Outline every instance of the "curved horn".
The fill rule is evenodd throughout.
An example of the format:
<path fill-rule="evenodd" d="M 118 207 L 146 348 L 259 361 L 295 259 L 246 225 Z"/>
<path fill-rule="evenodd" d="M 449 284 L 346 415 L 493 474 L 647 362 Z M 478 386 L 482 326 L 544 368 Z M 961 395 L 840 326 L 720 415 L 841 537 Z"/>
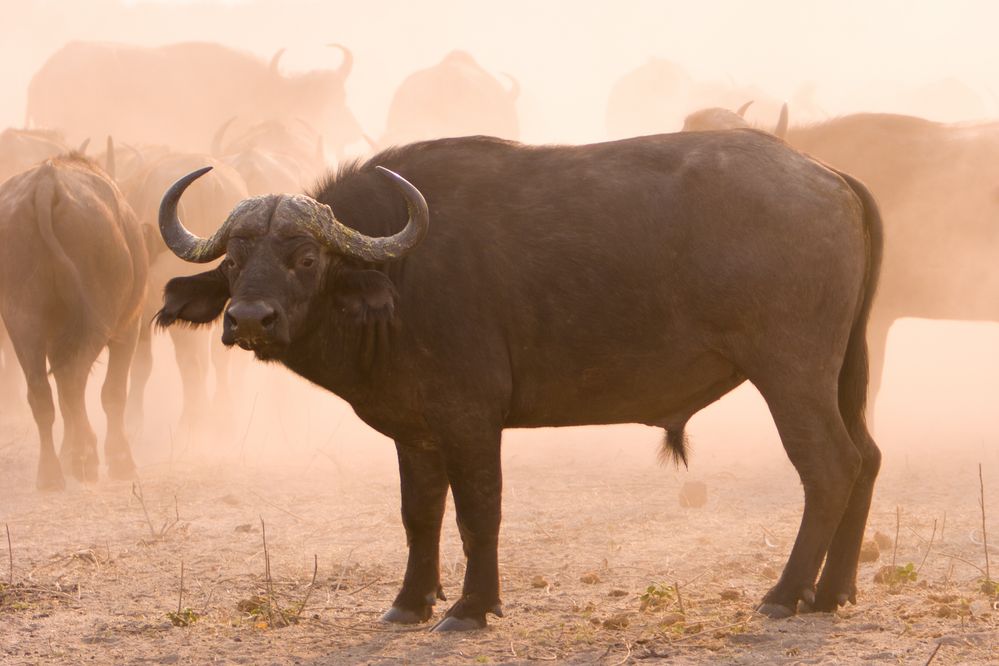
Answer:
<path fill-rule="evenodd" d="M 788 126 L 788 104 L 785 102 L 782 106 L 777 124 L 774 131 L 774 135 L 782 139 L 786 137 Z"/>
<path fill-rule="evenodd" d="M 744 117 L 745 113 L 748 109 L 754 102 L 754 100 L 749 100 L 742 105 L 736 112 L 740 117 Z"/>
<path fill-rule="evenodd" d="M 90 137 L 84 139 L 77 149 L 76 152 L 82 155 L 85 155 L 90 141 Z"/>
<path fill-rule="evenodd" d="M 508 96 L 511 101 L 514 101 L 518 99 L 521 91 L 521 88 L 518 80 L 509 73 L 503 72 L 502 74 L 509 79 L 511 86 L 508 92 Z"/>
<path fill-rule="evenodd" d="M 105 170 L 113 181 L 116 179 L 116 162 L 114 141 L 111 135 L 108 135 L 106 142 L 106 159 Z"/>
<path fill-rule="evenodd" d="M 140 173 L 145 166 L 145 159 L 141 152 L 134 146 L 128 143 L 121 143 L 122 146 L 133 154 L 133 158 L 135 162 L 135 166 L 132 170 L 133 173 Z"/>
<path fill-rule="evenodd" d="M 180 258 L 193 263 L 206 263 L 215 259 L 224 254 L 229 233 L 231 217 L 211 238 L 205 239 L 191 233 L 184 226 L 177 215 L 177 207 L 182 195 L 189 185 L 214 168 L 207 166 L 190 173 L 175 182 L 163 196 L 159 211 L 159 225 L 161 236 L 168 247 Z"/>
<path fill-rule="evenodd" d="M 426 201 L 418 189 L 401 176 L 392 171 L 380 166 L 374 168 L 392 182 L 406 200 L 409 219 L 404 229 L 390 237 L 370 237 L 342 224 L 336 219 L 328 206 L 324 207 L 328 214 L 327 224 L 322 227 L 323 242 L 333 249 L 345 255 L 373 263 L 379 263 L 400 258 L 416 247 L 425 236 L 429 225 L 429 211 Z"/>
<path fill-rule="evenodd" d="M 341 65 L 337 68 L 336 73 L 338 77 L 342 81 L 346 79 L 352 71 L 353 63 L 353 54 L 348 48 L 338 43 L 329 43 L 326 47 L 336 48 L 342 51 L 343 59 Z"/>
<path fill-rule="evenodd" d="M 236 116 L 232 116 L 219 127 L 213 136 L 211 144 L 211 154 L 216 157 L 220 157 L 224 154 L 222 141 L 225 134 L 230 125 L 236 120 Z"/>
<path fill-rule="evenodd" d="M 269 64 L 269 70 L 275 74 L 279 74 L 279 64 L 282 57 L 286 50 L 285 48 L 279 48 L 272 57 Z"/>

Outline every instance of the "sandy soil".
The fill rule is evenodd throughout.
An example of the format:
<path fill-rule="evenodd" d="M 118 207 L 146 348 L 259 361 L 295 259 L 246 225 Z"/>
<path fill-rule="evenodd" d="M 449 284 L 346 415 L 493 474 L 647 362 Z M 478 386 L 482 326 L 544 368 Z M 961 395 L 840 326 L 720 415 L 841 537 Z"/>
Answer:
<path fill-rule="evenodd" d="M 859 603 L 833 614 L 809 614 L 775 622 L 755 615 L 752 608 L 782 568 L 800 519 L 801 501 L 796 475 L 772 441 L 767 456 L 734 460 L 696 449 L 690 472 L 657 467 L 653 446 L 622 444 L 632 430 L 594 429 L 580 448 L 567 450 L 558 430 L 511 437 L 505 448 L 505 497 L 500 559 L 506 617 L 471 635 L 439 635 L 387 626 L 378 622 L 400 585 L 407 550 L 398 514 L 399 492 L 388 443 L 374 443 L 369 454 L 334 440 L 305 452 L 217 450 L 193 445 L 171 453 L 140 448 L 141 485 L 108 481 L 51 495 L 33 490 L 36 438 L 26 414 L 0 416 L 0 521 L 10 527 L 13 569 L 9 573 L 6 543 L 0 537 L 0 660 L 4 663 L 519 663 L 531 661 L 620 664 L 644 661 L 754 663 L 924 663 L 939 646 L 933 663 L 983 663 L 999 661 L 999 612 L 979 589 L 984 564 L 978 496 L 977 455 L 925 458 L 916 466 L 903 456 L 887 457 L 868 531 L 888 537 L 878 561 L 862 564 Z M 458 597 L 465 564 L 449 506 L 442 550 L 443 583 L 449 598 Z M 999 516 L 999 457 L 985 448 L 986 506 Z M 705 481 L 709 500 L 703 508 L 681 508 L 677 498 L 683 482 Z M 916 580 L 889 585 L 873 582 L 874 575 L 894 558 L 897 566 L 912 564 Z M 265 527 L 272 584 L 267 588 L 261 519 Z M 897 551 L 893 554 L 898 506 L 901 515 Z M 999 570 L 999 549 L 992 548 L 992 571 Z M 999 543 L 999 524 L 990 518 L 988 526 Z M 183 598 L 178 599 L 183 564 Z"/>

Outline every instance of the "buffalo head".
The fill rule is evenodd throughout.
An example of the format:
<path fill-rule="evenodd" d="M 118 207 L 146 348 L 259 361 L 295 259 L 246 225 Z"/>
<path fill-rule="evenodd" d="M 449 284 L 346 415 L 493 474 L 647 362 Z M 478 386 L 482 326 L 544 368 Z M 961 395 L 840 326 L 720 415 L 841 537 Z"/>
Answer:
<path fill-rule="evenodd" d="M 375 167 L 403 195 L 410 215 L 406 226 L 392 237 L 369 237 L 337 221 L 330 207 L 304 195 L 269 195 L 247 198 L 238 204 L 211 238 L 200 238 L 187 230 L 176 213 L 182 194 L 191 183 L 212 168 L 206 167 L 188 174 L 173 184 L 162 198 L 159 215 L 160 232 L 167 246 L 179 257 L 189 262 L 205 263 L 225 255 L 224 261 L 214 270 L 188 277 L 173 278 L 164 289 L 164 304 L 155 321 L 163 327 L 179 322 L 195 326 L 212 322 L 224 312 L 222 343 L 254 351 L 261 360 L 278 359 L 291 343 L 309 330 L 307 323 L 315 308 L 330 307 L 360 323 L 393 318 L 395 291 L 386 274 L 365 268 L 363 264 L 380 264 L 400 258 L 418 245 L 428 231 L 429 211 L 421 192 L 399 175 L 381 167 Z"/>

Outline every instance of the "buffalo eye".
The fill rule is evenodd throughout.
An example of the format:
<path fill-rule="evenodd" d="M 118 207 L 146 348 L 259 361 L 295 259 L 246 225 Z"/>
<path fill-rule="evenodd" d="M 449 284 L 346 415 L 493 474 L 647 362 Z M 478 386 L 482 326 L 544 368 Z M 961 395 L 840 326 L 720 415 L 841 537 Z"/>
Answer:
<path fill-rule="evenodd" d="M 299 265 L 303 268 L 310 268 L 315 264 L 315 259 L 311 256 L 306 256 L 299 260 Z"/>

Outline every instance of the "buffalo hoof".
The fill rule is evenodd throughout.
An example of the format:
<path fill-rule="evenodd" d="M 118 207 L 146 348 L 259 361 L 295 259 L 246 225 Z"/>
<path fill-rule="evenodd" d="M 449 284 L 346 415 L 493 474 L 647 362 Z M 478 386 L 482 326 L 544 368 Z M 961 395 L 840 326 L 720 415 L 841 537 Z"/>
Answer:
<path fill-rule="evenodd" d="M 821 589 L 816 597 L 816 601 L 809 610 L 817 612 L 832 612 L 848 603 L 856 604 L 856 599 L 855 592 L 852 596 L 847 593 L 839 593 L 834 596 L 830 594 L 824 594 Z"/>
<path fill-rule="evenodd" d="M 757 612 L 771 619 L 781 619 L 793 616 L 795 612 L 794 610 L 782 604 L 772 603 L 763 603 L 757 608 Z"/>
<path fill-rule="evenodd" d="M 419 624 L 428 621 L 432 613 L 432 608 L 428 607 L 422 614 L 409 609 L 393 606 L 380 617 L 381 621 L 387 623 L 407 625 Z"/>
<path fill-rule="evenodd" d="M 485 629 L 487 625 L 484 614 L 481 618 L 448 616 L 439 621 L 431 630 L 433 632 L 458 632 L 471 631 Z"/>

